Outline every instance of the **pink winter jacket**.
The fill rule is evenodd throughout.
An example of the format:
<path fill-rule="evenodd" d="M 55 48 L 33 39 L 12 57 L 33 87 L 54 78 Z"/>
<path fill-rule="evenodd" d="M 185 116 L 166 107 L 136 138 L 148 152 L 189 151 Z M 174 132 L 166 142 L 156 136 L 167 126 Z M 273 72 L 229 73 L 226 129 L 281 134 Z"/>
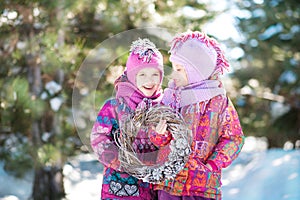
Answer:
<path fill-rule="evenodd" d="M 150 200 L 155 199 L 156 195 L 153 189 L 152 184 L 146 183 L 120 170 L 120 163 L 118 159 L 118 147 L 114 139 L 115 135 L 115 131 L 119 128 L 120 121 L 123 117 L 127 117 L 132 111 L 127 104 L 116 99 L 112 99 L 107 101 L 106 101 L 99 113 L 93 127 L 91 135 L 91 145 L 98 159 L 104 166 L 102 190 L 101 195 L 101 199 L 115 199 L 138 200 Z M 136 138 L 135 142 L 137 151 L 145 153 L 151 151 L 155 151 L 156 147 L 149 140 L 148 136 L 141 136 Z"/>
<path fill-rule="evenodd" d="M 192 130 L 193 136 L 193 141 L 191 145 L 192 152 L 183 170 L 178 174 L 174 180 L 167 180 L 159 184 L 155 185 L 155 190 L 164 190 L 172 195 L 181 196 L 199 196 L 221 200 L 221 169 L 229 166 L 238 155 L 244 143 L 244 138 L 238 115 L 230 99 L 223 95 L 219 95 L 207 101 L 197 103 L 183 107 L 180 111 L 184 118 L 188 126 Z M 154 134 L 149 137 L 153 143 L 158 146 L 165 146 L 165 139 L 158 138 L 159 134 Z M 212 171 L 204 164 L 209 163 L 213 169 Z"/>

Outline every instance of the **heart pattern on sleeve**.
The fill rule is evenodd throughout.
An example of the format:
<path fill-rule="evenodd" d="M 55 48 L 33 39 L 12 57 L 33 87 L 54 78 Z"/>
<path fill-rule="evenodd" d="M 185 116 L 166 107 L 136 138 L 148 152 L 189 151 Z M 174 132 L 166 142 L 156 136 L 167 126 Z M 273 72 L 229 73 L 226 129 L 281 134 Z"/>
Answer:
<path fill-rule="evenodd" d="M 109 192 L 117 196 L 139 196 L 139 193 L 138 186 L 134 184 L 130 184 L 122 183 L 114 181 L 110 181 L 109 188 Z"/>

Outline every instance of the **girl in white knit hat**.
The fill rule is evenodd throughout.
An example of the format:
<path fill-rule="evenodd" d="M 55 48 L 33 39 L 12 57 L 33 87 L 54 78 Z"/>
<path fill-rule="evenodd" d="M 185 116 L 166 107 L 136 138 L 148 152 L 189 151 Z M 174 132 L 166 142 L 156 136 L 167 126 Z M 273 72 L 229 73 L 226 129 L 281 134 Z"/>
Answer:
<path fill-rule="evenodd" d="M 155 190 L 158 190 L 158 197 L 163 200 L 172 199 L 198 200 L 221 199 L 221 169 L 229 166 L 238 155 L 244 143 L 244 138 L 238 115 L 230 99 L 226 96 L 226 92 L 219 77 L 229 65 L 217 42 L 202 32 L 186 32 L 174 37 L 170 51 L 170 60 L 172 63 L 173 69 L 169 86 L 164 92 L 163 103 L 172 107 L 180 112 L 188 126 L 192 130 L 193 136 L 193 141 L 191 145 L 192 152 L 189 157 L 184 169 L 179 172 L 174 180 L 166 180 L 159 184 L 155 185 Z M 151 141 L 158 146 L 167 146 L 173 137 L 166 137 L 167 124 L 167 122 L 162 120 L 156 130 L 150 137 Z M 169 142 L 162 138 L 169 138 Z"/>

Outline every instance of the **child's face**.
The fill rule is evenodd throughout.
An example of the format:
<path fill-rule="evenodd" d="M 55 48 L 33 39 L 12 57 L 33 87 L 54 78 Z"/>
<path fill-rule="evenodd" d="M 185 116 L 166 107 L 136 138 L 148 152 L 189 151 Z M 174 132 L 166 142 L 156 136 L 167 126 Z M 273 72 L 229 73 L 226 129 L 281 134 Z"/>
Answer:
<path fill-rule="evenodd" d="M 149 97 L 153 95 L 159 88 L 160 87 L 161 77 L 160 72 L 158 69 L 152 68 L 143 68 L 137 73 L 136 78 L 136 83 L 137 87 L 145 96 Z"/>
<path fill-rule="evenodd" d="M 181 65 L 177 63 L 172 63 L 172 66 L 173 70 L 171 74 L 171 80 L 172 78 L 174 82 L 176 86 L 176 87 L 185 86 L 188 84 L 188 80 L 187 75 L 185 68 Z"/>

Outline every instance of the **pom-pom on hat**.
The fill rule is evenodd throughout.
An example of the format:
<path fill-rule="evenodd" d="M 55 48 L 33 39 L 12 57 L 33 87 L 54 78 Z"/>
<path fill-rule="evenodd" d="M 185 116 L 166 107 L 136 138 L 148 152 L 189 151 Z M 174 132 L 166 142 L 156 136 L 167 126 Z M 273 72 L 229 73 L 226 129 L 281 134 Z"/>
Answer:
<path fill-rule="evenodd" d="M 130 50 L 130 53 L 126 63 L 126 70 L 127 76 L 129 81 L 135 85 L 136 85 L 136 75 L 138 71 L 144 68 L 150 67 L 158 69 L 160 72 L 161 77 L 161 81 L 162 81 L 163 73 L 163 59 L 162 55 L 156 47 L 149 39 L 145 38 L 146 39 L 140 39 L 140 38 L 137 40 L 132 42 Z"/>
<path fill-rule="evenodd" d="M 216 74 L 223 74 L 223 70 L 230 66 L 225 58 L 223 53 L 220 48 L 218 43 L 214 39 L 209 37 L 205 34 L 201 32 L 195 31 L 194 32 L 188 31 L 177 36 L 172 40 L 170 52 L 170 61 L 180 64 L 184 66 L 186 70 L 188 78 L 190 84 L 205 80 Z"/>

